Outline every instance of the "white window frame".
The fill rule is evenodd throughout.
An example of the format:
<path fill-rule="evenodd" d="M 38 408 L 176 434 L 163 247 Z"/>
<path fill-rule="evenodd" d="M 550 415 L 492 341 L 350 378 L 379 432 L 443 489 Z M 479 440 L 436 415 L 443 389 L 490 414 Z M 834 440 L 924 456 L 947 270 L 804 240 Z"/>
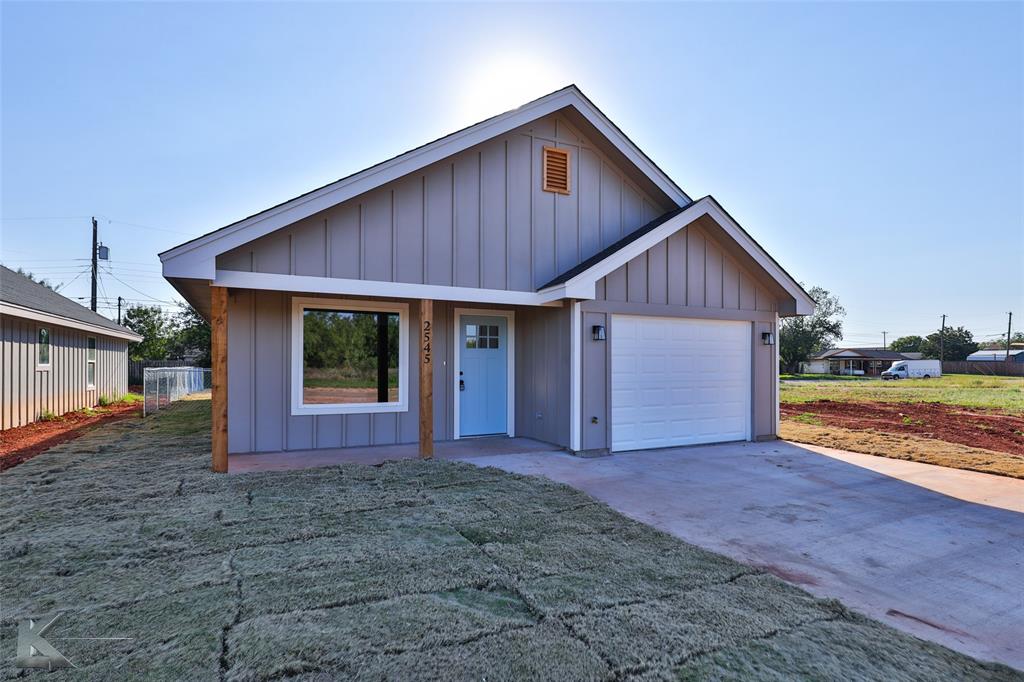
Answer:
<path fill-rule="evenodd" d="M 407 303 L 308 297 L 293 297 L 292 302 L 291 369 L 291 412 L 293 416 L 310 415 L 392 413 L 408 411 L 408 400 L 410 371 L 408 358 L 409 332 L 409 307 Z M 341 403 L 308 405 L 303 403 L 303 378 L 304 362 L 303 327 L 304 311 L 308 309 L 397 313 L 399 317 L 399 339 L 398 343 L 399 365 L 399 398 L 397 402 L 379 403 Z"/>
<path fill-rule="evenodd" d="M 506 355 L 507 369 L 507 433 L 509 437 L 515 437 L 515 311 L 506 309 L 454 308 L 453 315 L 454 372 L 453 377 L 453 432 L 455 441 L 464 437 L 460 435 L 460 414 L 461 406 L 459 385 L 462 347 L 461 340 L 461 317 L 466 316 L 487 316 L 504 317 L 507 321 L 507 351 Z"/>
<path fill-rule="evenodd" d="M 49 371 L 52 365 L 52 353 L 53 349 L 52 336 L 52 328 L 45 326 L 38 326 L 36 329 L 36 336 L 35 340 L 36 350 L 36 369 L 40 371 Z M 39 341 L 40 332 L 45 330 L 47 334 L 47 360 L 44 364 L 40 359 L 42 345 Z"/>
<path fill-rule="evenodd" d="M 87 337 L 86 352 L 86 381 L 87 389 L 95 389 L 96 385 L 96 369 L 98 353 L 98 343 L 96 337 L 89 336 Z M 89 365 L 92 365 L 93 369 L 93 379 L 91 383 L 89 381 Z M 94 346 L 91 349 L 88 345 L 91 340 Z M 92 358 L 88 357 L 92 351 Z"/>

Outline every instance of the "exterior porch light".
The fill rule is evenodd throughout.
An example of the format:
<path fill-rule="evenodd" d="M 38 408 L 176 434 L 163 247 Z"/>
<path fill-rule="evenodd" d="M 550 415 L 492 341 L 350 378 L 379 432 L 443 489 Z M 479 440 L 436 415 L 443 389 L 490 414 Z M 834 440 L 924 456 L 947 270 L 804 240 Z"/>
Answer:
<path fill-rule="evenodd" d="M 761 336 L 763 345 L 767 346 L 771 346 L 775 344 L 774 334 L 771 332 L 762 332 Z"/>
<path fill-rule="evenodd" d="M 604 325 L 592 325 L 592 339 L 595 341 L 602 341 L 606 340 L 606 333 Z"/>

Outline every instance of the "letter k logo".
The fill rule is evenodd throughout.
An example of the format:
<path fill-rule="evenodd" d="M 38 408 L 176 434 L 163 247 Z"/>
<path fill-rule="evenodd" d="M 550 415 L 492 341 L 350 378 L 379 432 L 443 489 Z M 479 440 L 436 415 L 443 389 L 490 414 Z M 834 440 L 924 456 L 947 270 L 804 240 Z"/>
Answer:
<path fill-rule="evenodd" d="M 29 619 L 19 621 L 15 665 L 20 668 L 44 668 L 50 670 L 61 668 L 74 667 L 72 663 L 49 643 L 43 636 L 52 628 L 62 614 L 58 613 L 44 625 L 37 625 L 36 621 Z"/>

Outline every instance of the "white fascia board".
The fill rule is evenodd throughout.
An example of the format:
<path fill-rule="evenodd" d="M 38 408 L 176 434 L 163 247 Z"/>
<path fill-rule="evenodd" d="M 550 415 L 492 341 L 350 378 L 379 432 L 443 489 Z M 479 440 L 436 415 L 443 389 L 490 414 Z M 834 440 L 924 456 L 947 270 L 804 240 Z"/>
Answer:
<path fill-rule="evenodd" d="M 813 314 L 815 303 L 802 289 L 742 228 L 709 197 L 704 197 L 689 206 L 679 214 L 561 285 L 542 290 L 538 293 L 549 296 L 556 295 L 567 298 L 584 299 L 596 299 L 596 282 L 619 268 L 684 227 L 705 215 L 709 216 L 763 268 L 796 302 L 796 315 Z"/>
<path fill-rule="evenodd" d="M 12 316 L 52 325 L 71 328 L 87 332 L 91 334 L 123 339 L 133 342 L 141 342 L 144 337 L 129 331 L 113 330 L 102 326 L 76 320 L 62 316 L 44 312 L 5 302 L 0 304 L 0 314 Z"/>
<path fill-rule="evenodd" d="M 497 116 L 299 197 L 234 224 L 171 249 L 161 254 L 165 277 L 213 278 L 217 255 L 299 221 L 354 197 L 535 120 L 572 105 L 660 188 L 680 206 L 690 203 L 690 199 L 620 131 L 575 88 L 570 87 L 551 94 L 528 105 Z"/>
<path fill-rule="evenodd" d="M 212 285 L 233 288 L 263 290 L 411 299 L 426 299 L 480 303 L 540 306 L 561 305 L 561 296 L 556 293 L 542 295 L 536 292 L 488 289 L 351 279 L 246 272 L 242 271 L 218 270 Z"/>

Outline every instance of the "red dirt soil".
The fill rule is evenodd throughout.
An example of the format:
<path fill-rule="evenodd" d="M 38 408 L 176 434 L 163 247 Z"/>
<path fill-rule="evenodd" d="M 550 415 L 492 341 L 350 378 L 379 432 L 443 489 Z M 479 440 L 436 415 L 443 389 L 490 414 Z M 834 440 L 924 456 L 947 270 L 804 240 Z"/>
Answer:
<path fill-rule="evenodd" d="M 956 406 L 936 403 L 837 402 L 822 400 L 804 403 L 782 403 L 781 409 L 782 416 L 791 418 L 804 414 L 812 414 L 824 425 L 860 430 L 870 429 L 875 431 L 894 434 L 907 434 L 1024 456 L 1024 417 L 1004 414 L 995 411 L 971 410 Z"/>
<path fill-rule="evenodd" d="M 71 412 L 50 421 L 39 421 L 23 426 L 0 432 L 0 472 L 11 468 L 59 444 L 76 438 L 100 424 L 141 415 L 141 403 L 120 403 L 101 408 L 103 412 L 91 416 L 78 412 Z"/>

